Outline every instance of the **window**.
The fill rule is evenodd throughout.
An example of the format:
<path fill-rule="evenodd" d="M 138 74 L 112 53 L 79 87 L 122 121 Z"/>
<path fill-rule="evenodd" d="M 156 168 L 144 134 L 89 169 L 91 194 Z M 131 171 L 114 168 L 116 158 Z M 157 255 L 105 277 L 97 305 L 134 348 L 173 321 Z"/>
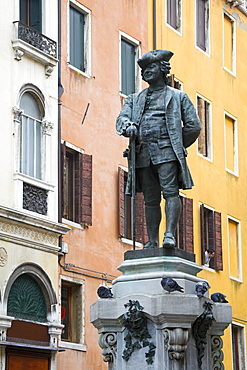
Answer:
<path fill-rule="evenodd" d="M 21 274 L 14 282 L 10 290 L 9 296 L 8 298 L 7 313 L 9 316 L 13 316 L 18 319 L 34 321 L 43 322 L 47 322 L 47 309 L 44 295 L 41 288 L 36 280 L 31 276 L 27 274 Z"/>
<path fill-rule="evenodd" d="M 223 64 L 225 69 L 233 73 L 235 73 L 236 66 L 235 65 L 236 46 L 235 25 L 235 20 L 229 15 L 225 13 L 223 15 Z"/>
<path fill-rule="evenodd" d="M 69 280 L 62 280 L 61 287 L 61 322 L 64 326 L 61 336 L 62 341 L 75 343 L 79 344 L 83 344 L 84 340 L 84 318 L 83 295 L 83 282 L 78 279 L 67 278 Z"/>
<path fill-rule="evenodd" d="M 237 127 L 237 123 L 236 119 L 228 114 L 225 113 L 225 164 L 227 171 L 232 173 L 236 175 L 238 175 L 238 148 Z"/>
<path fill-rule="evenodd" d="M 139 42 L 131 38 L 126 38 L 129 36 L 121 34 L 121 49 L 120 53 L 121 57 L 121 85 L 120 90 L 122 94 L 127 95 L 131 94 L 137 91 L 140 87 L 140 73 L 137 69 L 137 60 L 139 57 Z"/>
<path fill-rule="evenodd" d="M 204 157 L 211 159 L 212 158 L 211 147 L 211 104 L 206 100 L 199 96 L 197 96 L 197 111 L 201 124 L 202 129 L 198 138 L 198 153 Z"/>
<path fill-rule="evenodd" d="M 69 28 L 70 32 L 69 43 L 69 61 L 70 65 L 83 72 L 90 74 L 89 52 L 90 46 L 90 40 L 89 36 L 90 30 L 90 11 L 85 8 L 81 6 L 77 7 L 78 3 L 74 1 L 70 3 L 69 10 Z"/>
<path fill-rule="evenodd" d="M 26 25 L 33 28 L 39 32 L 41 33 L 42 31 L 42 0 L 20 0 L 20 21 Z"/>
<path fill-rule="evenodd" d="M 168 76 L 168 80 L 171 87 L 175 88 L 182 91 L 183 89 L 182 82 L 177 79 L 174 74 L 172 74 Z"/>
<path fill-rule="evenodd" d="M 191 253 L 194 253 L 194 246 L 193 223 L 193 199 L 190 199 L 183 196 L 180 196 L 181 204 L 181 212 L 179 220 L 176 231 L 176 246 L 179 248 Z"/>
<path fill-rule="evenodd" d="M 206 52 L 209 52 L 209 0 L 196 0 L 196 45 L 202 50 Z"/>
<path fill-rule="evenodd" d="M 39 106 L 36 98 L 32 94 L 27 92 L 21 97 L 20 107 L 23 111 L 22 117 L 21 146 L 21 165 L 20 171 L 24 174 L 41 180 L 41 144 L 42 134 L 41 127 L 42 113 Z"/>
<path fill-rule="evenodd" d="M 245 331 L 244 326 L 240 326 L 239 324 L 231 324 L 232 344 L 232 354 L 233 370 L 243 370 L 246 368 L 245 349 Z"/>
<path fill-rule="evenodd" d="M 223 270 L 222 249 L 221 219 L 221 214 L 207 207 L 203 204 L 201 204 L 200 209 L 200 222 L 201 244 L 201 264 L 216 270 Z M 210 254 L 211 258 L 209 260 L 207 259 Z M 213 251 L 213 254 L 210 252 Z"/>
<path fill-rule="evenodd" d="M 180 32 L 181 32 L 181 0 L 167 0 L 167 24 L 171 26 L 174 29 Z"/>
<path fill-rule="evenodd" d="M 125 194 L 125 191 L 128 179 L 128 172 L 122 168 L 119 167 L 118 175 L 119 185 L 119 232 L 120 238 L 132 240 L 132 216 L 131 197 Z M 145 244 L 148 240 L 146 225 L 145 214 L 145 208 L 144 201 L 142 193 L 137 193 L 136 196 L 135 206 L 136 210 L 136 241 Z"/>
<path fill-rule="evenodd" d="M 74 222 L 83 224 L 92 225 L 92 156 L 70 148 L 64 143 L 62 146 L 62 155 L 63 177 L 62 181 L 63 191 L 63 202 L 62 206 L 63 210 L 63 218 L 67 219 Z"/>
<path fill-rule="evenodd" d="M 240 231 L 240 225 L 239 221 L 233 218 L 229 217 L 228 218 L 228 240 L 229 258 L 229 262 L 230 274 L 231 278 L 241 280 L 242 278 L 241 257 L 241 252 Z"/>

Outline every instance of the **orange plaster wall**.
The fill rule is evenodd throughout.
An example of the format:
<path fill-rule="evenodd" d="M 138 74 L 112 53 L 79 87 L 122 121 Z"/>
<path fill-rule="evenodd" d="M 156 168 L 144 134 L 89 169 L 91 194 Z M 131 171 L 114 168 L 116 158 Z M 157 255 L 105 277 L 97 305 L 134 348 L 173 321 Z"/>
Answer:
<path fill-rule="evenodd" d="M 62 84 L 64 88 L 61 111 L 62 119 L 62 139 L 82 149 L 93 157 L 93 195 L 92 212 L 93 216 L 92 225 L 85 229 L 74 227 L 62 238 L 68 244 L 69 252 L 66 256 L 66 263 L 113 275 L 119 275 L 117 268 L 123 260 L 124 251 L 131 248 L 118 240 L 118 165 L 127 166 L 127 161 L 121 154 L 128 144 L 128 140 L 117 135 L 115 127 L 116 118 L 121 108 L 122 100 L 119 93 L 120 84 L 119 59 L 119 30 L 140 41 L 142 54 L 147 51 L 148 35 L 147 0 L 86 0 L 80 3 L 92 11 L 91 28 L 92 32 L 91 43 L 92 77 L 88 78 L 69 68 L 67 57 L 67 9 L 67 1 L 62 1 Z M 85 343 L 87 347 L 87 352 L 66 350 L 67 354 L 63 353 L 58 354 L 58 370 L 77 368 L 91 370 L 106 369 L 107 365 L 103 361 L 100 348 L 97 343 L 98 339 L 98 332 L 90 322 L 90 305 L 97 300 L 96 292 L 99 285 L 104 284 L 103 280 L 72 273 L 66 272 L 61 268 L 60 273 L 85 280 Z M 91 103 L 83 125 L 81 123 L 88 103 Z M 74 367 L 75 363 L 82 365 Z M 60 262 L 64 264 L 64 257 Z"/>

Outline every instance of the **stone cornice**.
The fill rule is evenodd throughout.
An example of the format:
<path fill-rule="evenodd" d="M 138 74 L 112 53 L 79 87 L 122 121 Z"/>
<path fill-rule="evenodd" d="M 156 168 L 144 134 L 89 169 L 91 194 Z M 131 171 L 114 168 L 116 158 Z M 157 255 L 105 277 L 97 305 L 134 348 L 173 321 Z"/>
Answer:
<path fill-rule="evenodd" d="M 65 234 L 69 229 L 68 227 L 50 220 L 38 216 L 28 215 L 23 212 L 5 207 L 0 206 L 0 240 L 3 240 L 26 246 L 33 248 L 42 250 L 53 253 L 57 253 L 59 251 L 58 240 L 59 236 Z"/>

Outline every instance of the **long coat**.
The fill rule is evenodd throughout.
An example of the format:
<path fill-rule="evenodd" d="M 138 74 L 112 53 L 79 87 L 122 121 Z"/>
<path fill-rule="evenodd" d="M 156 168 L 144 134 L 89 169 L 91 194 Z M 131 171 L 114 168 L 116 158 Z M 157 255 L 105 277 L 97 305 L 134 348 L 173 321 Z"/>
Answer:
<path fill-rule="evenodd" d="M 201 125 L 195 109 L 187 94 L 177 89 L 168 86 L 165 93 L 165 112 L 167 129 L 173 150 L 177 158 L 179 165 L 179 188 L 184 189 L 189 189 L 194 185 L 186 160 L 187 153 L 186 148 L 193 144 L 199 135 L 201 129 Z M 126 130 L 133 122 L 137 127 L 139 127 L 144 110 L 147 93 L 148 89 L 145 89 L 138 93 L 132 94 L 127 97 L 124 105 L 117 119 L 116 125 L 117 133 L 120 135 L 126 136 Z M 156 155 L 159 156 L 159 148 L 158 143 L 156 143 L 157 147 L 155 149 Z"/>

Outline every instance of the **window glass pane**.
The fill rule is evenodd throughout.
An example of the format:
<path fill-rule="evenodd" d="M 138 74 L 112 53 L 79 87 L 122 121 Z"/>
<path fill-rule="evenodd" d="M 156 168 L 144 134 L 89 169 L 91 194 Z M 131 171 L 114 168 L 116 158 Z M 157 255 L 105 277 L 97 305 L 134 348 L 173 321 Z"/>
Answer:
<path fill-rule="evenodd" d="M 178 29 L 178 19 L 177 21 L 178 13 L 178 0 L 167 0 L 167 23 L 173 27 L 174 29 Z"/>
<path fill-rule="evenodd" d="M 225 121 L 226 141 L 226 168 L 234 172 L 235 168 L 235 158 L 234 151 L 235 153 L 234 144 L 234 121 L 231 117 L 227 116 L 225 116 Z"/>
<path fill-rule="evenodd" d="M 238 236 L 238 224 L 234 221 L 230 219 L 228 221 L 229 239 L 230 259 L 230 275 L 234 277 L 239 278 L 239 255 Z"/>
<path fill-rule="evenodd" d="M 70 63 L 77 68 L 83 71 L 85 70 L 84 61 L 84 14 L 80 12 L 76 9 L 72 7 L 70 7 Z"/>
<path fill-rule="evenodd" d="M 225 14 L 224 17 L 224 66 L 231 71 L 233 70 L 233 24 L 230 18 Z"/>
<path fill-rule="evenodd" d="M 35 29 L 40 32 L 42 32 L 42 0 L 20 0 L 19 5 L 20 3 L 20 21 L 25 24 Z"/>
<path fill-rule="evenodd" d="M 68 287 L 64 287 L 63 285 L 62 289 L 61 306 L 61 322 L 64 326 L 64 327 L 62 331 L 61 338 L 64 340 L 69 340 L 69 336 L 70 316 L 70 288 Z"/>
<path fill-rule="evenodd" d="M 20 106 L 20 108 L 24 110 L 24 114 L 40 120 L 41 118 L 41 113 L 36 100 L 33 96 L 33 95 L 29 93 L 24 93 L 21 99 Z"/>
<path fill-rule="evenodd" d="M 122 39 L 121 42 L 121 92 L 126 95 L 128 95 L 135 92 L 135 46 L 126 41 Z"/>
<path fill-rule="evenodd" d="M 196 35 L 197 39 L 196 40 L 197 46 L 201 48 L 205 51 L 206 49 L 206 3 L 205 5 L 206 1 L 204 0 L 197 0 L 197 20 L 196 24 L 197 30 Z"/>

